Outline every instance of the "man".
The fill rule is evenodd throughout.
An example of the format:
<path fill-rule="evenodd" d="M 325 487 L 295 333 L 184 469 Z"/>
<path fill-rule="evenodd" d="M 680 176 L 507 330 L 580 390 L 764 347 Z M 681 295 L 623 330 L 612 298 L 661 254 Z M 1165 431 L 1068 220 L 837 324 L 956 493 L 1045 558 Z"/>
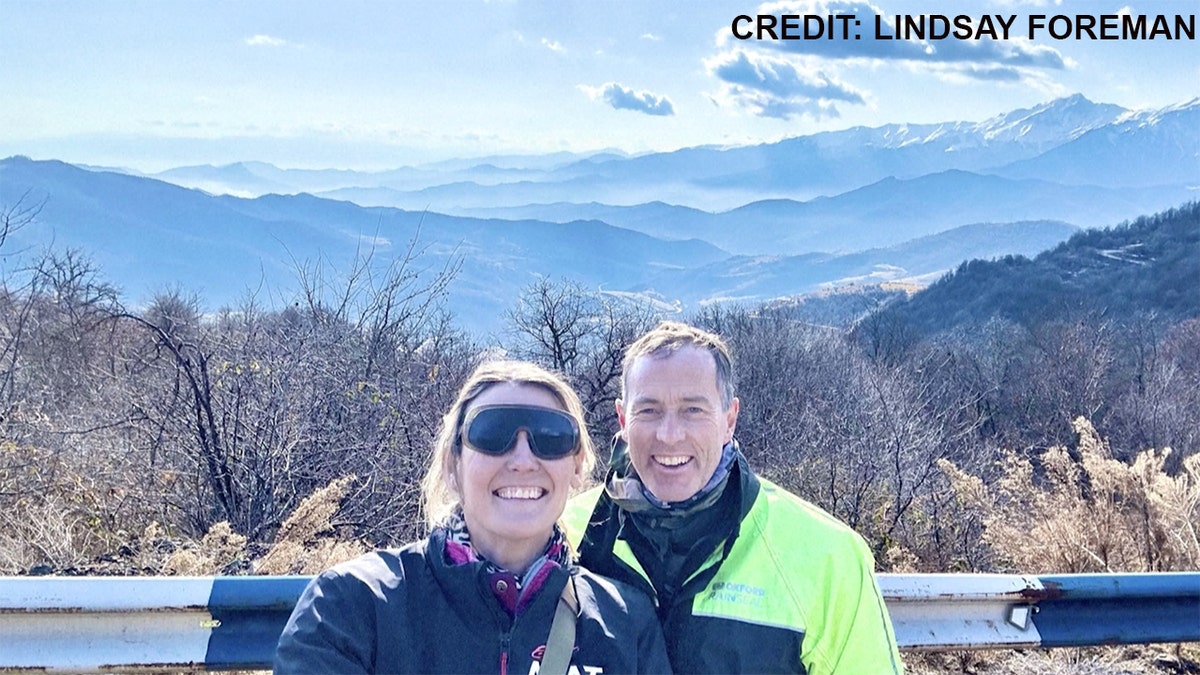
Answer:
<path fill-rule="evenodd" d="M 733 374 L 728 348 L 718 336 L 677 322 L 663 322 L 629 347 L 623 361 L 622 396 L 616 403 L 620 426 L 606 483 L 574 498 L 563 516 L 584 567 L 641 587 L 655 599 L 675 673 L 793 673 L 853 675 L 899 674 L 903 668 L 883 601 L 873 576 L 873 557 L 861 537 L 826 512 L 753 474 L 734 439 L 739 403 L 733 392 Z"/>

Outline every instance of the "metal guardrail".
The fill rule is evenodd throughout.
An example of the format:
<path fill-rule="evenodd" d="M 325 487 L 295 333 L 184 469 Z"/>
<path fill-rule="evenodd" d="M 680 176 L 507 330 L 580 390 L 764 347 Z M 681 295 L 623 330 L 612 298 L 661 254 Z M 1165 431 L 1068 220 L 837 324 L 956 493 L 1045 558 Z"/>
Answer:
<path fill-rule="evenodd" d="M 269 668 L 277 637 L 309 577 L 30 577 L 0 578 L 0 670 L 33 670 L 45 672 L 102 672 L 165 669 L 223 670 Z M 1050 647 L 1200 641 L 1200 572 L 1152 574 L 1058 575 L 1048 576 L 942 574 L 878 575 L 901 649 L 921 651 Z"/>
<path fill-rule="evenodd" d="M 878 575 L 879 581 L 901 649 L 915 651 L 1056 647 L 1200 641 L 1200 572 L 1148 574 L 1088 574 L 1039 576 L 1017 575 L 951 574 Z"/>

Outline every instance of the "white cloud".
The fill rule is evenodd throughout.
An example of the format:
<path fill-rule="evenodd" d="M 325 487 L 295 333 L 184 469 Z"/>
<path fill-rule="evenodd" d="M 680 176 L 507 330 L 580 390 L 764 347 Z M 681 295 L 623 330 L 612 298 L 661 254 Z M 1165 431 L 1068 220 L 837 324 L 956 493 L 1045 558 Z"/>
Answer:
<path fill-rule="evenodd" d="M 1044 91 L 1057 88 L 1048 74 L 1077 66 L 1056 49 L 1013 35 L 1009 40 L 901 39 L 894 24 L 898 12 L 888 13 L 868 0 L 780 0 L 762 3 L 751 15 L 853 16 L 857 23 L 834 20 L 832 38 L 828 21 L 822 23 L 822 36 L 816 39 L 735 39 L 728 25 L 717 34 L 718 53 L 704 61 L 707 72 L 722 84 L 709 98 L 718 105 L 740 108 L 759 116 L 786 119 L 801 115 L 819 119 L 840 116 L 842 105 L 869 106 L 868 93 L 849 80 L 849 73 L 889 66 L 915 74 L 925 74 L 946 82 L 1018 85 Z M 817 29 L 817 25 L 800 20 L 798 30 Z M 782 19 L 776 18 L 777 31 L 781 31 Z M 1038 0 L 1008 0 L 1027 3 Z M 881 38 L 876 39 L 877 21 Z M 1002 35 L 999 24 L 992 26 Z"/>
<path fill-rule="evenodd" d="M 263 34 L 258 34 L 244 40 L 247 46 L 258 47 L 282 47 L 288 44 L 286 40 Z"/>
<path fill-rule="evenodd" d="M 787 56 L 761 54 L 739 50 L 718 55 L 705 61 L 707 71 L 725 83 L 720 93 L 712 99 L 718 103 L 734 105 L 748 109 L 761 116 L 788 119 L 793 116 L 806 114 L 817 118 L 838 116 L 837 103 L 866 104 L 863 92 L 821 71 L 795 62 Z"/>
<path fill-rule="evenodd" d="M 655 41 L 661 41 L 662 37 L 649 32 L 642 35 L 641 38 L 646 40 Z"/>
<path fill-rule="evenodd" d="M 599 87 L 592 87 L 581 84 L 579 88 L 593 100 L 602 100 L 615 109 L 631 110 L 654 116 L 674 116 L 674 107 L 669 98 L 646 91 L 636 91 L 615 82 L 609 82 Z"/>
<path fill-rule="evenodd" d="M 563 53 L 565 49 L 559 42 L 547 39 L 548 38 L 541 38 L 541 44 L 552 51 L 559 53 Z"/>

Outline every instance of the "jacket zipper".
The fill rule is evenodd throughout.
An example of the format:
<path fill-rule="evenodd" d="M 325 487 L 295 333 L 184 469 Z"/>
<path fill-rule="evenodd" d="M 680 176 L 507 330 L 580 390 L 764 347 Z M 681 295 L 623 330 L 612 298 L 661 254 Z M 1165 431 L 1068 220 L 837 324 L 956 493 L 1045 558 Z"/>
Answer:
<path fill-rule="evenodd" d="M 507 670 L 510 640 L 510 633 L 504 633 L 501 638 L 501 652 L 499 666 L 499 671 L 500 675 L 507 675 Z"/>

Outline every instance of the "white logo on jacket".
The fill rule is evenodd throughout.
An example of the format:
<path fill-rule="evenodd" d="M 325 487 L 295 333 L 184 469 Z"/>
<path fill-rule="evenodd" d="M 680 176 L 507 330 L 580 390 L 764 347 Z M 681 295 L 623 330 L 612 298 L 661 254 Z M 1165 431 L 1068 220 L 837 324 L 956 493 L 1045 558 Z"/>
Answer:
<path fill-rule="evenodd" d="M 604 671 L 602 667 L 596 666 L 582 666 L 582 673 L 580 667 L 572 664 L 567 671 L 567 675 L 602 675 Z M 541 666 L 540 661 L 534 660 L 531 664 L 528 675 L 539 675 Z"/>

